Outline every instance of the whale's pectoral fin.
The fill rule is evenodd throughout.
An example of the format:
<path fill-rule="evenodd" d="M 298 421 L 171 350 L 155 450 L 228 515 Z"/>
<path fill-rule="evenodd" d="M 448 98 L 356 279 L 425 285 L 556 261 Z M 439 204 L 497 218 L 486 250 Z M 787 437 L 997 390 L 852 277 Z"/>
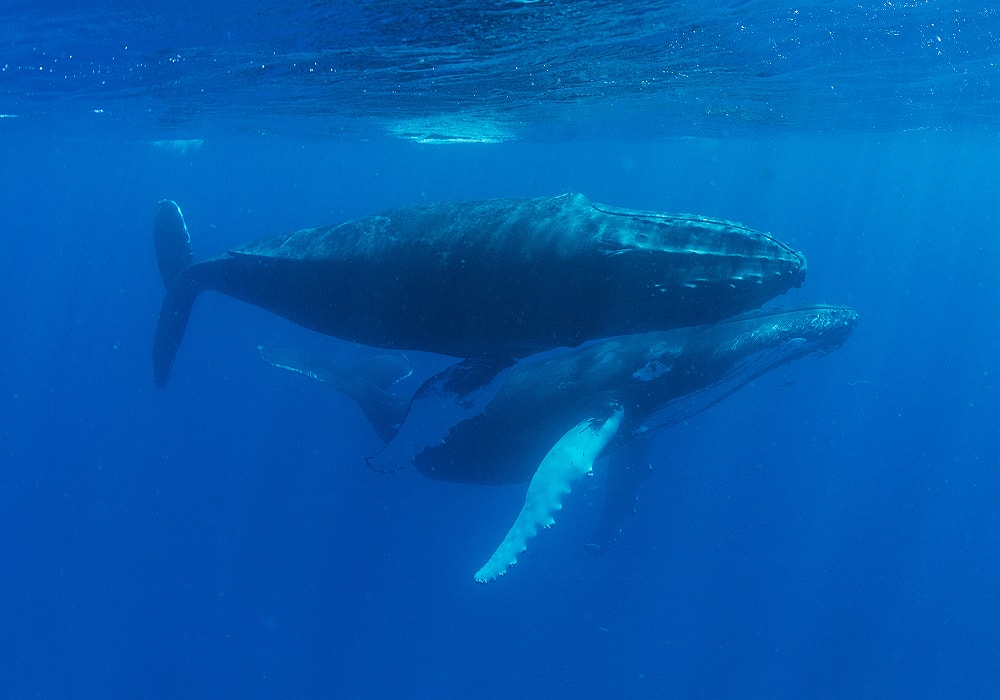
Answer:
<path fill-rule="evenodd" d="M 611 415 L 603 419 L 590 418 L 579 423 L 562 436 L 544 457 L 529 485 L 523 508 L 502 542 L 489 560 L 474 576 L 478 582 L 489 582 L 504 574 L 511 565 L 516 564 L 518 555 L 527 548 L 527 543 L 537 532 L 540 527 L 548 527 L 554 524 L 553 514 L 562 508 L 562 497 L 571 491 L 573 483 L 592 473 L 593 463 L 617 432 L 622 422 L 624 411 L 621 405 L 611 405 Z"/>
<path fill-rule="evenodd" d="M 384 390 L 412 374 L 412 369 L 404 355 L 382 355 L 371 357 L 352 367 L 343 366 L 321 357 L 297 350 L 283 349 L 269 349 L 258 347 L 262 359 L 273 366 L 298 373 L 329 385 L 356 402 L 380 438 L 387 443 L 395 437 L 405 417 L 409 400 Z"/>
<path fill-rule="evenodd" d="M 451 427 L 482 412 L 503 383 L 513 366 L 513 359 L 467 359 L 452 366 L 425 381 L 412 398 L 400 430 L 384 449 L 368 459 L 369 466 L 376 471 L 384 472 L 395 471 L 409 465 L 415 456 L 425 448 L 442 443 Z"/>
<path fill-rule="evenodd" d="M 651 471 L 650 458 L 652 443 L 650 438 L 638 440 L 625 448 L 617 450 L 607 468 L 607 485 L 604 505 L 599 523 L 585 548 L 589 553 L 598 554 L 614 545 L 621 531 L 624 520 L 629 516 L 634 514 L 639 488 Z"/>

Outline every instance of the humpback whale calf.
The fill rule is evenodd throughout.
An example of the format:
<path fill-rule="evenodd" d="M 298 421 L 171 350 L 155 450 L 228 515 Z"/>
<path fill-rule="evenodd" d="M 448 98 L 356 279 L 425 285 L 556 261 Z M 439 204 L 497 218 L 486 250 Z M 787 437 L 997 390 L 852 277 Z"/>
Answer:
<path fill-rule="evenodd" d="M 520 358 L 549 348 L 577 346 L 590 339 L 709 323 L 754 308 L 802 283 L 806 273 L 805 256 L 768 235 L 735 223 L 698 216 L 633 211 L 592 203 L 580 194 L 549 197 L 423 204 L 398 208 L 333 226 L 301 230 L 244 245 L 197 264 L 180 207 L 169 199 L 160 202 L 154 222 L 154 240 L 161 275 L 166 291 L 154 339 L 153 360 L 156 383 L 165 386 L 196 297 L 208 289 L 256 305 L 317 332 L 372 346 L 433 352 L 469 360 L 443 378 L 456 396 L 481 385 Z"/>
<path fill-rule="evenodd" d="M 853 310 L 838 306 L 812 305 L 754 311 L 713 324 L 684 329 L 630 335 L 597 341 L 549 357 L 523 361 L 513 368 L 481 412 L 452 426 L 443 441 L 430 443 L 412 457 L 412 465 L 428 477 L 477 484 L 498 484 L 530 481 L 523 509 L 496 552 L 474 577 L 482 583 L 506 573 L 540 527 L 552 526 L 563 497 L 580 477 L 591 473 L 596 458 L 606 457 L 608 484 L 602 518 L 587 549 L 598 551 L 614 542 L 624 517 L 632 511 L 638 487 L 649 470 L 649 447 L 653 434 L 712 406 L 761 375 L 794 359 L 839 348 L 857 324 L 858 316 Z M 356 401 L 381 438 L 390 443 L 407 428 L 409 400 L 388 390 L 396 379 L 406 374 L 406 364 L 394 356 L 373 357 L 360 367 L 347 369 L 301 352 L 261 350 L 263 360 L 327 383 Z"/>

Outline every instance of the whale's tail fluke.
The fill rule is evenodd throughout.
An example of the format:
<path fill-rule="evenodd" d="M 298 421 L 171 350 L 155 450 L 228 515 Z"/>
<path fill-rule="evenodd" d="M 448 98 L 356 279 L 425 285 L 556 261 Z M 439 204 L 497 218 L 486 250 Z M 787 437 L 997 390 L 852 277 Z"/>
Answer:
<path fill-rule="evenodd" d="M 405 420 L 409 409 L 410 398 L 392 393 L 388 390 L 398 382 L 412 375 L 412 368 L 404 355 L 379 355 L 367 359 L 353 367 L 344 367 L 326 359 L 300 351 L 285 349 L 268 349 L 261 346 L 258 350 L 262 359 L 272 366 L 295 372 L 330 385 L 357 403 L 383 443 L 390 443 Z"/>
<path fill-rule="evenodd" d="M 193 249 L 189 233 L 179 206 L 172 200 L 161 200 L 158 205 L 154 220 L 154 244 L 156 249 L 157 261 L 163 283 L 168 290 L 172 287 L 181 273 L 194 262 Z"/>
<path fill-rule="evenodd" d="M 200 289 L 190 281 L 185 279 L 183 274 L 194 262 L 193 248 L 183 216 L 177 204 L 169 200 L 163 200 L 158 205 L 154 221 L 154 241 L 159 269 L 166 291 L 154 339 L 153 357 L 155 383 L 162 388 L 167 383 L 174 358 L 183 336 L 192 307 Z"/>

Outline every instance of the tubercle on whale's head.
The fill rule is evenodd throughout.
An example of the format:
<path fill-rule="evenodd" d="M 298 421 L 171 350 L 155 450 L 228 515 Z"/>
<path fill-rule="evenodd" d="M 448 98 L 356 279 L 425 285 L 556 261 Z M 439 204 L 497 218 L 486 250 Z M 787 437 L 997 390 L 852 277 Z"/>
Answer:
<path fill-rule="evenodd" d="M 846 307 L 816 305 L 813 313 L 804 315 L 804 322 L 809 324 L 809 330 L 814 333 L 821 345 L 818 350 L 825 353 L 840 347 L 847 339 L 859 323 L 860 317 L 856 310 Z"/>
<path fill-rule="evenodd" d="M 794 277 L 795 281 L 794 287 L 799 289 L 807 277 L 808 267 L 806 257 L 801 251 L 795 251 L 795 255 L 799 261 L 799 265 Z"/>
<path fill-rule="evenodd" d="M 803 306 L 770 308 L 747 313 L 719 324 L 720 329 L 724 328 L 729 337 L 720 347 L 726 352 L 747 352 L 781 347 L 795 357 L 816 352 L 828 352 L 842 345 L 858 324 L 859 316 L 855 310 L 847 307 L 817 304 Z"/>
<path fill-rule="evenodd" d="M 658 288 L 667 289 L 671 287 L 707 292 L 728 288 L 740 295 L 747 294 L 758 299 L 759 304 L 792 288 L 799 288 L 805 280 L 808 268 L 805 255 L 769 233 L 754 229 L 737 222 L 687 214 L 677 215 L 646 216 L 639 221 L 631 244 L 635 247 L 654 251 L 663 261 Z"/>
<path fill-rule="evenodd" d="M 800 288 L 807 276 L 808 264 L 804 253 L 779 240 L 769 233 L 758 232 L 751 229 L 744 229 L 744 234 L 752 239 L 753 243 L 747 245 L 753 251 L 747 264 L 751 267 L 757 265 L 763 281 L 767 282 L 768 277 L 778 279 L 789 288 Z"/>

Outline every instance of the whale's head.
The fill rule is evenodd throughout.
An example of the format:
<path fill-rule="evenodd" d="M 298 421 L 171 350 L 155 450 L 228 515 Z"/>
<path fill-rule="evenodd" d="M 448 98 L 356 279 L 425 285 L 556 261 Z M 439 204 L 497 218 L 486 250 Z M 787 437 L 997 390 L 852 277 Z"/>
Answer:
<path fill-rule="evenodd" d="M 859 317 L 856 311 L 847 307 L 826 305 L 808 305 L 760 310 L 749 312 L 704 329 L 692 343 L 699 345 L 699 351 L 711 357 L 714 362 L 756 365 L 763 371 L 797 358 L 816 353 L 826 353 L 840 346 L 857 326 Z"/>
<path fill-rule="evenodd" d="M 648 417 L 634 431 L 639 432 L 664 428 L 707 409 L 767 372 L 794 360 L 811 355 L 825 354 L 841 346 L 858 324 L 858 313 L 847 307 L 824 305 L 803 306 L 756 310 L 710 325 L 688 331 L 675 343 L 664 342 L 651 346 L 640 368 L 631 376 L 646 385 L 651 402 Z"/>
<path fill-rule="evenodd" d="M 857 312 L 847 307 L 826 305 L 803 306 L 762 309 L 746 313 L 701 329 L 690 338 L 677 362 L 689 376 L 706 385 L 728 385 L 727 395 L 762 374 L 791 361 L 810 355 L 827 353 L 843 344 L 859 322 Z"/>
<path fill-rule="evenodd" d="M 595 204 L 592 208 L 604 216 L 595 225 L 604 255 L 622 258 L 622 269 L 618 277 L 650 284 L 650 296 L 660 300 L 663 316 L 669 319 L 660 329 L 690 326 L 724 319 L 744 311 L 756 308 L 791 289 L 800 287 L 808 274 L 805 254 L 768 233 L 731 221 L 690 214 L 666 214 L 626 210 Z"/>

